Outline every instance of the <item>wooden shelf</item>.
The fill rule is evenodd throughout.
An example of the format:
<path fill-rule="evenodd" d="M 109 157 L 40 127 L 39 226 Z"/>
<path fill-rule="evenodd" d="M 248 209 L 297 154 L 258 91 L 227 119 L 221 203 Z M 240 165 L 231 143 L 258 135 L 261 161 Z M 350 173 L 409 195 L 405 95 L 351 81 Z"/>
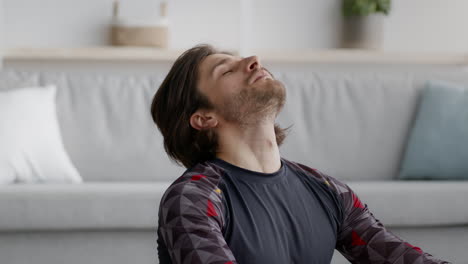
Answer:
<path fill-rule="evenodd" d="M 263 61 L 279 63 L 354 63 L 377 64 L 416 64 L 439 65 L 468 65 L 468 54 L 460 53 L 411 53 L 342 49 L 329 49 L 331 50 L 273 51 L 258 50 L 251 53 L 260 57 Z M 5 60 L 41 60 L 92 61 L 127 61 L 170 62 L 174 61 L 184 50 L 167 50 L 155 48 L 123 47 L 101 46 L 103 47 L 54 48 L 9 48 L 4 51 L 4 56 Z"/>
<path fill-rule="evenodd" d="M 157 62 L 174 61 L 183 51 L 168 50 L 155 48 L 118 47 L 104 46 L 102 47 L 67 48 L 10 48 L 5 50 L 4 55 L 5 60 L 74 60 L 97 61 L 152 61 Z"/>
<path fill-rule="evenodd" d="M 468 54 L 423 53 L 392 52 L 351 49 L 334 49 L 332 50 L 306 50 L 298 52 L 294 51 L 272 52 L 258 52 L 258 56 L 265 58 L 269 61 L 289 63 L 304 63 L 308 62 L 325 63 L 353 63 L 376 64 L 416 64 L 439 65 L 464 65 L 468 64 Z"/>

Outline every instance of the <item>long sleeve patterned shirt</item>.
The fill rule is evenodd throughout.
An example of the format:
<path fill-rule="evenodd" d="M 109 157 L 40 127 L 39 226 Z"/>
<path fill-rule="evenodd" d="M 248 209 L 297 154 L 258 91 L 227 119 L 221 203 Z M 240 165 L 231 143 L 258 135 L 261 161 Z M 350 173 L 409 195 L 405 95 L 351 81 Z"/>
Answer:
<path fill-rule="evenodd" d="M 168 187 L 160 201 L 157 235 L 158 256 L 160 264 L 309 264 L 330 264 L 335 248 L 351 263 L 401 264 L 452 263 L 437 258 L 391 233 L 369 210 L 367 206 L 348 185 L 318 170 L 281 157 L 281 168 L 273 173 L 261 173 L 238 167 L 223 160 L 216 158 L 199 164 L 187 170 Z"/>

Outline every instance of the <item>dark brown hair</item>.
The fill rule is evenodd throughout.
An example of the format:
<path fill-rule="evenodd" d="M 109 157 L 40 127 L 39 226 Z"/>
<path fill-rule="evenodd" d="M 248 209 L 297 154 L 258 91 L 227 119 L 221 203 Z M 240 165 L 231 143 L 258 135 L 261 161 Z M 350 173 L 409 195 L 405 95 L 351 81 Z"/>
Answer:
<path fill-rule="evenodd" d="M 215 131 L 211 129 L 203 130 L 194 129 L 190 124 L 190 117 L 197 109 L 205 109 L 209 110 L 214 108 L 213 104 L 209 101 L 208 97 L 203 94 L 197 89 L 199 64 L 205 58 L 210 55 L 219 53 L 232 54 L 228 52 L 222 52 L 207 44 L 200 44 L 186 51 L 177 58 L 169 72 L 157 91 L 152 101 L 151 108 L 151 113 L 153 120 L 162 134 L 164 139 L 164 148 L 170 158 L 179 164 L 189 168 L 200 162 L 206 161 L 215 157 L 218 146 L 218 140 Z M 279 127 L 276 123 L 275 125 L 276 140 L 279 147 L 282 144 L 286 136 L 286 130 Z"/>

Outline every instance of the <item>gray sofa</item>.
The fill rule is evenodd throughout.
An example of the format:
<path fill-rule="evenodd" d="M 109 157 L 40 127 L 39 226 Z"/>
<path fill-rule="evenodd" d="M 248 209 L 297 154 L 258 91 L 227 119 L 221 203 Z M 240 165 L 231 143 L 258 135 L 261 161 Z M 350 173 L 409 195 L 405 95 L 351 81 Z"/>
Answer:
<path fill-rule="evenodd" d="M 84 184 L 24 184 L 0 186 L 0 264 L 53 264 L 57 263 L 78 264 L 105 263 L 114 264 L 135 263 L 142 264 L 157 263 L 156 234 L 159 201 L 164 191 L 185 169 L 169 161 L 162 147 L 162 138 L 151 120 L 149 107 L 152 97 L 163 78 L 164 74 L 130 75 L 25 71 L 6 69 L 0 72 L 0 91 L 36 85 L 53 84 L 58 85 L 57 110 L 65 147 L 84 180 Z M 305 73 L 276 73 L 276 77 L 285 83 L 287 90 L 287 102 L 277 121 L 284 126 L 293 125 L 290 133 L 280 150 L 283 157 L 315 167 L 349 184 L 373 213 L 389 230 L 435 256 L 456 263 L 468 263 L 468 181 L 402 181 L 396 179 L 408 136 L 417 108 L 421 88 L 427 79 L 440 79 L 468 84 L 468 73 L 421 71 L 410 73 L 399 71 L 385 72 L 316 70 Z M 349 263 L 336 250 L 332 264 Z"/>

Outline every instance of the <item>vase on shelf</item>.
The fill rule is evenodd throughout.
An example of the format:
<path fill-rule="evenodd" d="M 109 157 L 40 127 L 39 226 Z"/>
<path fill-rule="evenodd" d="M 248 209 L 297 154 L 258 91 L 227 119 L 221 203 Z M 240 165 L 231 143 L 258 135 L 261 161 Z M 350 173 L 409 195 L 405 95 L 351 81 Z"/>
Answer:
<path fill-rule="evenodd" d="M 157 20 L 152 19 L 136 20 L 125 19 L 119 18 L 119 2 L 114 0 L 113 10 L 113 14 L 110 31 L 110 39 L 111 45 L 120 46 L 140 46 L 155 47 L 167 49 L 168 47 L 168 38 L 169 32 L 168 28 L 167 7 L 167 2 L 163 0 L 160 5 L 160 18 Z"/>
<path fill-rule="evenodd" d="M 379 13 L 377 14 L 372 14 L 364 16 L 349 16 L 343 18 L 342 30 L 341 48 L 363 49 L 378 50 L 382 48 L 383 39 L 384 23 L 385 16 Z"/>

